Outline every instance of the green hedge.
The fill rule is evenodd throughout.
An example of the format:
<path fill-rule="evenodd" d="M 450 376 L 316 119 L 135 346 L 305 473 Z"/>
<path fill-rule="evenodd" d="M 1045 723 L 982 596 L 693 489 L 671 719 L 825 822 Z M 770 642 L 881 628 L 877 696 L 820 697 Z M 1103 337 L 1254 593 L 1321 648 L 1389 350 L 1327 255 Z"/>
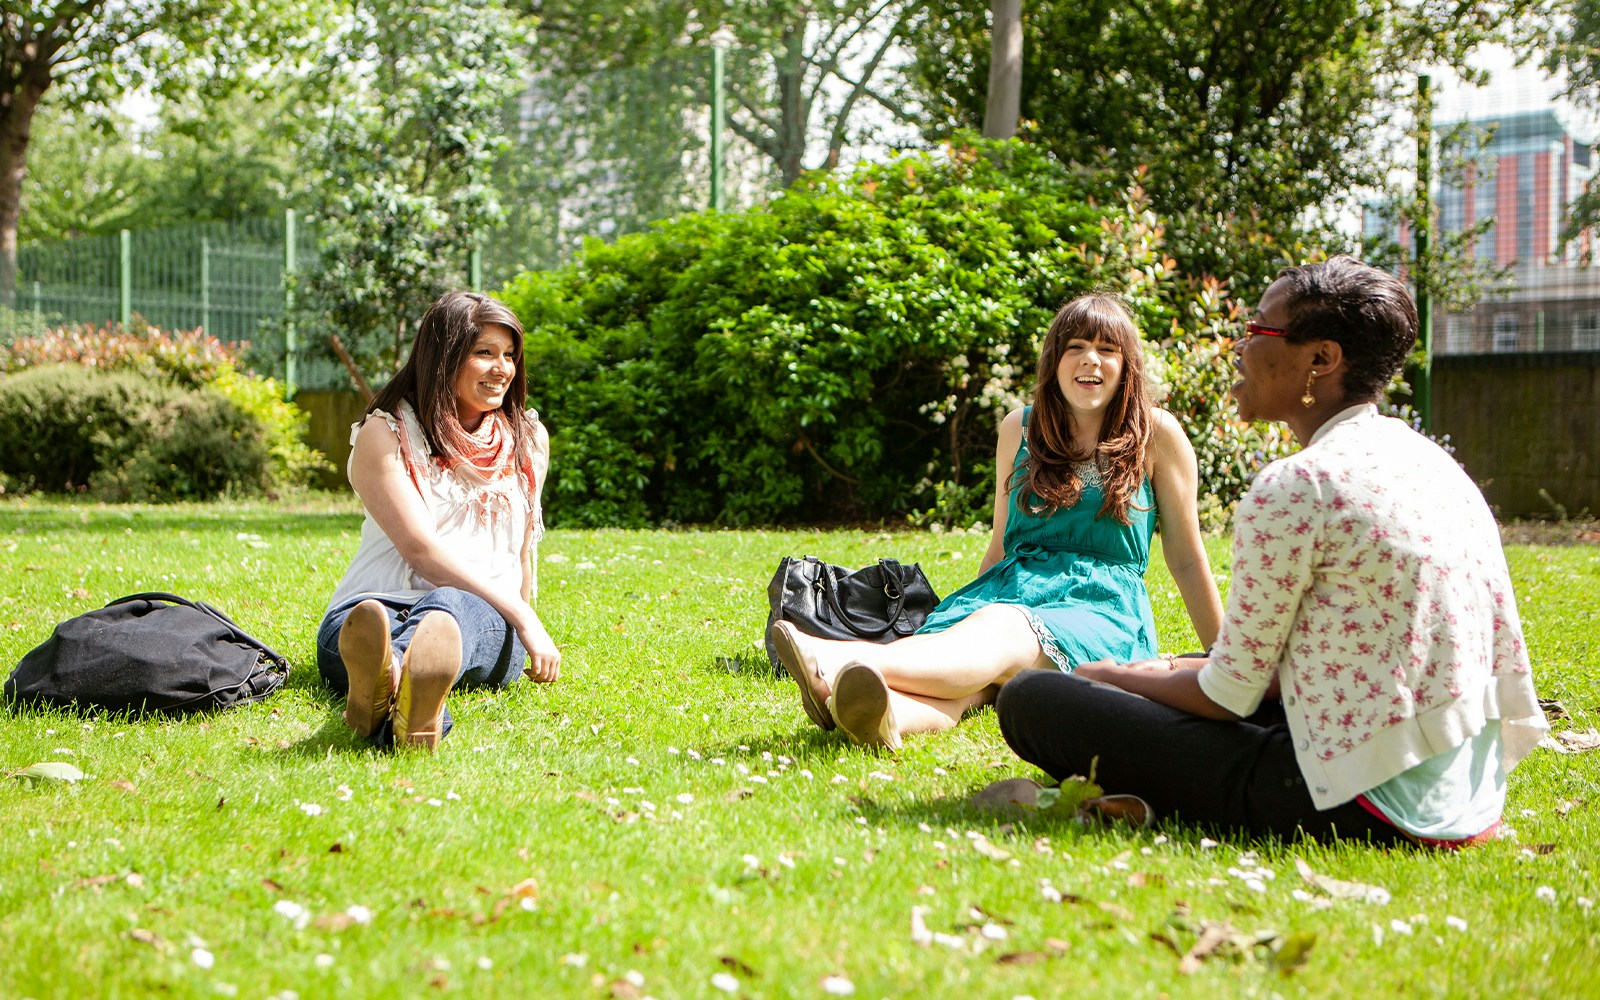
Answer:
<path fill-rule="evenodd" d="M 70 365 L 49 365 L 0 378 L 0 466 L 9 488 L 21 491 L 84 492 L 110 501 L 162 501 L 212 498 L 227 494 L 260 493 L 269 485 L 269 455 L 262 426 L 219 394 L 183 388 L 128 372 L 102 372 Z"/>
<path fill-rule="evenodd" d="M 1063 299 L 1090 287 L 1127 284 L 1108 264 L 1108 210 L 1087 203 L 1077 178 L 1034 149 L 1020 144 L 989 144 L 915 156 L 802 182 L 756 213 L 688 216 L 609 245 L 592 242 L 574 265 L 558 272 L 523 274 L 502 293 L 526 324 L 530 400 L 546 413 L 555 445 L 551 514 L 563 524 L 631 524 L 666 521 L 737 524 L 899 517 L 942 496 L 978 495 L 977 517 L 988 507 L 995 424 L 1032 372 L 1036 340 Z"/>
<path fill-rule="evenodd" d="M 107 499 L 177 499 L 228 492 L 281 492 L 304 488 L 329 463 L 304 441 L 308 416 L 284 398 L 277 381 L 241 370 L 234 348 L 200 331 L 164 331 L 138 320 L 125 330 L 117 325 L 62 327 L 0 346 L 0 385 L 23 373 L 67 364 L 93 374 L 115 373 L 147 383 L 143 389 L 114 389 L 96 382 L 66 382 L 67 387 L 81 385 L 94 397 L 75 404 L 89 410 L 115 402 L 117 392 L 130 392 L 144 404 L 165 406 L 168 417 L 179 417 L 193 429 L 176 428 L 153 442 L 104 440 L 90 456 L 81 434 L 75 438 L 75 459 L 66 475 L 37 475 L 22 455 L 0 455 L 0 471 L 15 478 L 11 488 L 90 490 Z M 215 456 L 215 443 L 228 438 L 248 443 L 247 454 Z M 108 428 L 125 426 L 108 417 L 99 429 L 104 434 L 123 433 Z M 236 435 L 233 423 L 242 418 L 251 429 Z M 265 452 L 263 472 L 256 474 L 257 449 Z M 126 425 L 124 432 L 144 434 L 144 425 Z M 105 462 L 119 454 L 116 472 Z M 147 466 L 150 461 L 169 467 L 164 472 Z M 170 486 L 173 496 L 160 494 Z"/>
<path fill-rule="evenodd" d="M 1136 186 L 1121 205 L 1096 204 L 1086 192 L 1106 188 L 1023 143 L 973 142 L 805 180 L 757 211 L 686 216 L 608 245 L 594 241 L 564 270 L 522 274 L 501 292 L 525 323 L 530 400 L 552 428 L 554 457 L 549 508 L 552 523 L 590 525 L 681 522 L 730 524 L 883 520 L 969 525 L 989 517 L 997 420 L 1030 390 L 1039 341 L 1060 303 L 1093 289 L 1122 292 L 1134 307 L 1148 338 L 1151 366 L 1201 455 L 1203 508 L 1222 521 L 1259 463 L 1285 450 L 1282 434 L 1237 422 L 1225 397 L 1234 372 L 1227 350 L 1237 309 L 1218 283 L 1185 281 L 1161 252 L 1162 230 Z"/>

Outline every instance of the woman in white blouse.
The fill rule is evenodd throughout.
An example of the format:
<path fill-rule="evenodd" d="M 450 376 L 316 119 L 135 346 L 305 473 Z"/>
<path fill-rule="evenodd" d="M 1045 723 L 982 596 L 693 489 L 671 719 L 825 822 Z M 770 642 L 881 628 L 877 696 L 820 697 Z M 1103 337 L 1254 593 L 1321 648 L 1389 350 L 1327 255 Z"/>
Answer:
<path fill-rule="evenodd" d="M 379 746 L 411 744 L 434 748 L 451 727 L 445 696 L 456 686 L 506 686 L 524 673 L 542 683 L 557 679 L 562 656 L 531 604 L 535 594 L 535 545 L 542 531 L 540 501 L 549 459 L 548 437 L 535 412 L 526 410 L 522 325 L 506 306 L 482 294 L 454 291 L 435 302 L 419 324 L 411 355 L 353 430 L 348 476 L 366 511 L 359 549 L 328 605 L 318 636 L 318 668 L 333 691 L 346 695 L 345 722 Z"/>
<path fill-rule="evenodd" d="M 1376 405 L 1413 348 L 1417 311 L 1398 278 L 1344 256 L 1287 270 L 1269 287 L 1235 347 L 1240 378 L 1232 390 L 1243 418 L 1287 423 L 1303 450 L 1264 468 L 1236 510 L 1231 587 L 1222 626 L 1208 659 L 1084 664 L 1073 674 L 1025 674 L 1002 691 L 997 710 L 1006 739 L 1019 754 L 1057 778 L 1091 773 L 1106 791 L 1141 798 L 1136 810 L 1249 833 L 1459 846 L 1493 835 L 1504 807 L 1506 776 L 1545 730 L 1496 522 L 1477 488 L 1450 455 L 1402 421 L 1379 415 Z"/>

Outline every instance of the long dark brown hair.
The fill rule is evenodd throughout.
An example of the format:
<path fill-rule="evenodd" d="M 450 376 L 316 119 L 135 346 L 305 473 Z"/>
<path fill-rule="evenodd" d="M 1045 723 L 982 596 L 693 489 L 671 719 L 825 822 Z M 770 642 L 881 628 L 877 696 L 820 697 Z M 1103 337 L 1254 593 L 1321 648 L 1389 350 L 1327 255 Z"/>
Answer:
<path fill-rule="evenodd" d="M 472 452 L 469 437 L 457 414 L 455 382 L 480 332 L 487 326 L 502 326 L 511 333 L 516 368 L 499 410 L 509 421 L 514 443 L 514 455 L 525 456 L 526 432 L 525 410 L 526 380 L 523 362 L 523 327 L 514 313 L 505 305 L 479 292 L 449 292 L 433 303 L 418 326 L 411 353 L 399 371 L 377 394 L 367 409 L 368 414 L 380 409 L 392 414 L 403 400 L 413 407 L 432 454 L 462 460 Z"/>
<path fill-rule="evenodd" d="M 1027 429 L 1028 461 L 1014 472 L 1013 486 L 1020 482 L 1024 487 L 1019 506 L 1033 515 L 1047 515 L 1078 503 L 1084 485 L 1073 464 L 1093 460 L 1101 472 L 1104 498 L 1097 516 L 1112 516 L 1125 525 L 1131 522 L 1128 511 L 1145 477 L 1146 454 L 1152 432 L 1153 416 L 1143 371 L 1139 331 L 1128 308 L 1114 296 L 1092 292 L 1072 299 L 1058 311 L 1041 347 L 1032 413 Z M 1110 403 L 1094 450 L 1081 452 L 1075 448 L 1071 414 L 1058 381 L 1058 367 L 1070 340 L 1115 343 L 1122 356 L 1122 377 Z"/>

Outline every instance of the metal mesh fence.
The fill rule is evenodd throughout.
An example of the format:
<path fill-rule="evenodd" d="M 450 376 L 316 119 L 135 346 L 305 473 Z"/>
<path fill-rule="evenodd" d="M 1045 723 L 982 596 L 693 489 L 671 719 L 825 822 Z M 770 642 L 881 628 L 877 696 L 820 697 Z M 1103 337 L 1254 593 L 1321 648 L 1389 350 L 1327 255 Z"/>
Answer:
<path fill-rule="evenodd" d="M 515 103 L 511 117 L 515 148 L 502 162 L 500 185 L 509 211 L 505 224 L 486 241 L 484 256 L 485 283 L 498 286 L 524 270 L 557 267 L 591 238 L 610 240 L 671 216 L 708 207 L 712 198 L 710 135 L 711 54 L 696 48 L 645 67 L 604 70 L 578 78 L 538 76 Z M 772 173 L 749 146 L 733 140 L 724 151 L 726 208 L 747 207 L 774 187 Z M 725 72 L 742 72 L 738 63 Z"/>
<path fill-rule="evenodd" d="M 123 319 L 126 312 L 159 326 L 177 329 L 201 328 L 227 342 L 244 342 L 277 336 L 277 353 L 283 352 L 277 321 L 283 310 L 286 218 L 282 217 L 225 223 L 212 223 L 91 237 L 23 248 L 19 251 L 18 307 L 41 314 L 47 322 L 96 324 Z M 308 233 L 300 232 L 296 240 L 302 261 L 315 249 Z"/>

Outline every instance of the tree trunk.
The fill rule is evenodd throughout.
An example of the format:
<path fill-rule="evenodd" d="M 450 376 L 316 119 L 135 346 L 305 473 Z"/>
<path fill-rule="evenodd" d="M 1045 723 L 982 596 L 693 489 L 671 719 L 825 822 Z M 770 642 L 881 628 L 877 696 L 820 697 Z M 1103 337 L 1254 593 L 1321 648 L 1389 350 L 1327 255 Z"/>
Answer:
<path fill-rule="evenodd" d="M 1015 135 L 1019 123 L 1023 47 L 1021 13 L 1021 0 L 991 0 L 992 19 L 991 38 L 991 58 L 983 132 L 986 138 L 1007 139 Z"/>
<path fill-rule="evenodd" d="M 13 308 L 16 302 L 18 233 L 22 187 L 27 171 L 27 151 L 31 136 L 31 124 L 40 99 L 50 83 L 48 62 L 35 62 L 24 64 L 15 83 L 15 88 L 8 94 L 0 94 L 0 305 Z"/>
<path fill-rule="evenodd" d="M 791 23 L 785 29 L 783 37 L 784 48 L 777 69 L 779 100 L 779 133 L 776 137 L 779 151 L 779 163 L 782 186 L 788 188 L 803 173 L 807 121 L 809 109 L 804 93 L 806 64 L 804 56 L 805 22 L 797 24 Z"/>

